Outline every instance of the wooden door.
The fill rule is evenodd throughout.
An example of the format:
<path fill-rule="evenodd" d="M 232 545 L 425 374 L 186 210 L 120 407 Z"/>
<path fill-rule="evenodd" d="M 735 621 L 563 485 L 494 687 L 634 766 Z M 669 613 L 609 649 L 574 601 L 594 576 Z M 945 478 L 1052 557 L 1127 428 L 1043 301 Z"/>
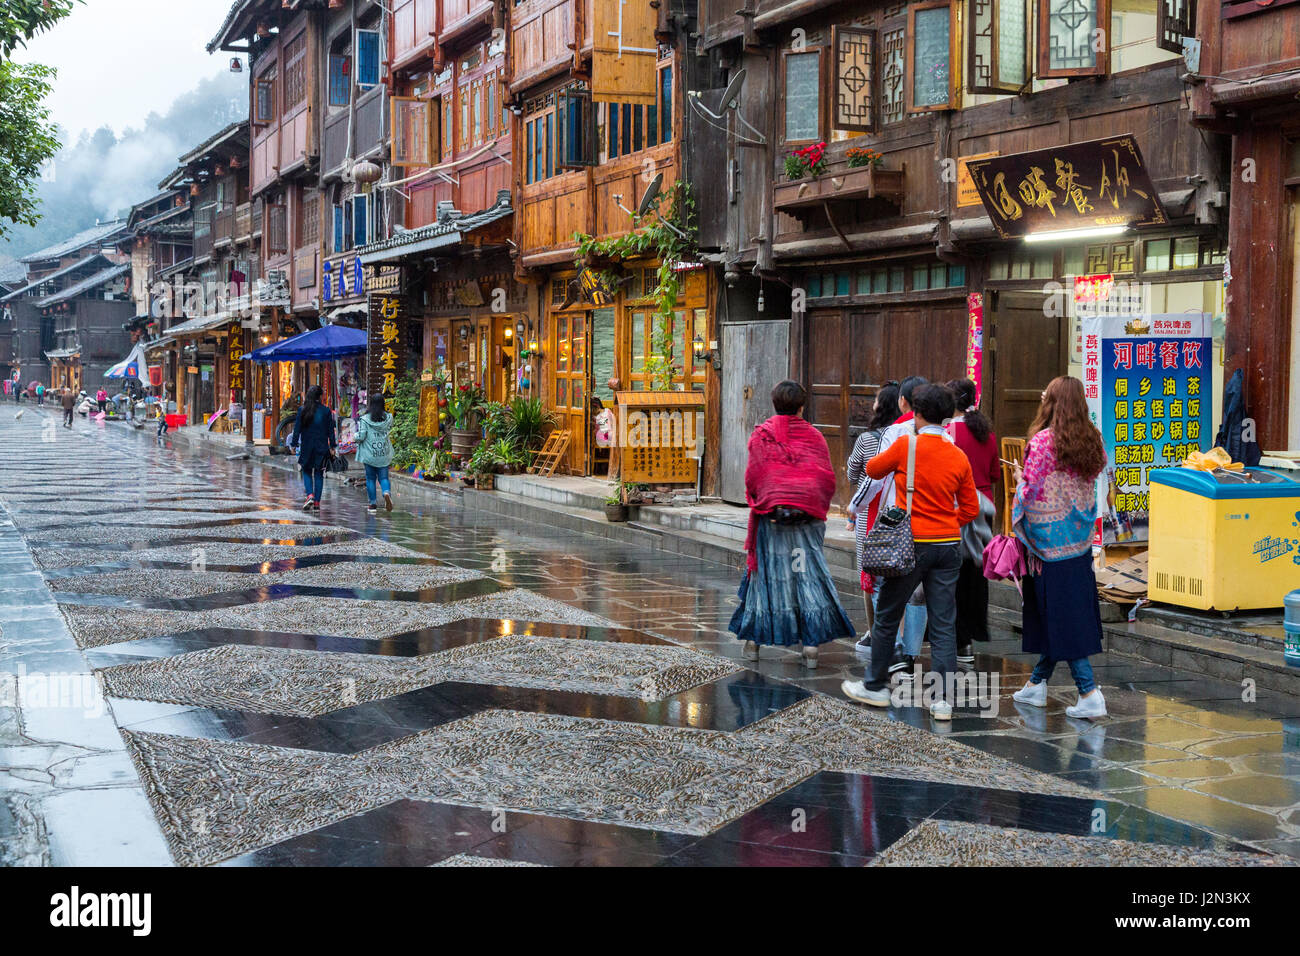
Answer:
<path fill-rule="evenodd" d="M 1035 292 L 1004 291 L 994 293 L 986 368 L 991 375 L 993 384 L 991 408 L 994 428 L 999 437 L 1024 437 L 1038 410 L 1043 390 L 1053 378 L 1066 373 L 1068 368 L 1069 324 L 1067 316 L 1051 314 L 1045 307 L 1045 295 Z"/>
<path fill-rule="evenodd" d="M 588 424 L 587 403 L 589 371 L 588 362 L 588 313 L 584 311 L 553 314 L 553 337 L 552 355 L 554 410 L 558 417 L 557 427 L 571 432 L 564 468 L 571 474 L 585 474 L 587 467 L 587 436 Z"/>
<path fill-rule="evenodd" d="M 720 427 L 721 498 L 737 504 L 745 504 L 744 476 L 747 463 L 747 444 L 753 429 L 773 413 L 770 398 L 771 388 L 788 377 L 790 321 L 762 321 L 723 325 L 722 353 L 725 362 L 722 378 L 722 419 Z"/>

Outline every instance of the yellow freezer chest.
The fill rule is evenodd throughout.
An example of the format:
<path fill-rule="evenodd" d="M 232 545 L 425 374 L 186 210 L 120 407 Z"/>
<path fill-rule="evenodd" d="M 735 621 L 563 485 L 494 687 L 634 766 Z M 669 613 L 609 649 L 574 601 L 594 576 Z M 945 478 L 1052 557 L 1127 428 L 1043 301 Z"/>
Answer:
<path fill-rule="evenodd" d="M 1198 609 L 1228 610 L 1282 607 L 1286 594 L 1300 586 L 1300 482 L 1268 469 L 1249 468 L 1240 473 L 1201 471 L 1183 468 L 1169 468 L 1153 472 L 1150 479 L 1149 558 L 1148 596 L 1153 600 Z"/>

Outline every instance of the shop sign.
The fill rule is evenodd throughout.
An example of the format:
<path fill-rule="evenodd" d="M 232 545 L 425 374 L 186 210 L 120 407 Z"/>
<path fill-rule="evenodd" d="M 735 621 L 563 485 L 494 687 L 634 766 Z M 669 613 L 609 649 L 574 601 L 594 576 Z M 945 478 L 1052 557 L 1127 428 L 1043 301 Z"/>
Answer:
<path fill-rule="evenodd" d="M 614 301 L 614 292 L 608 288 L 600 274 L 590 268 L 584 268 L 578 275 L 579 288 L 584 301 L 590 304 L 599 306 L 608 305 Z"/>
<path fill-rule="evenodd" d="M 469 281 L 457 286 L 453 294 L 457 304 L 467 307 L 481 307 L 485 301 L 482 291 L 477 281 Z"/>
<path fill-rule="evenodd" d="M 968 162 L 967 168 L 981 200 L 1001 238 L 1018 238 L 1027 234 L 1099 227 L 1164 224 L 1166 217 L 1132 134 Z"/>
<path fill-rule="evenodd" d="M 371 295 L 368 310 L 368 362 L 367 389 L 370 395 L 383 394 L 387 411 L 392 414 L 397 378 L 404 374 L 406 362 L 406 316 L 404 300 L 400 296 L 386 295 Z"/>
<path fill-rule="evenodd" d="M 999 151 L 991 151 L 963 157 L 959 157 L 957 161 L 956 200 L 958 207 L 977 206 L 981 204 L 980 195 L 974 184 L 969 169 L 968 164 L 974 161 L 990 158 L 999 155 Z"/>
<path fill-rule="evenodd" d="M 976 405 L 978 405 L 982 389 L 982 359 L 984 336 L 984 313 L 982 292 L 968 294 L 968 331 L 966 361 L 966 377 L 975 383 Z"/>
<path fill-rule="evenodd" d="M 421 388 L 420 397 L 419 413 L 417 423 L 417 438 L 437 437 L 440 431 L 439 404 L 441 397 L 440 389 L 434 385 L 426 385 Z"/>
<path fill-rule="evenodd" d="M 1101 431 L 1108 456 L 1108 468 L 1099 480 L 1098 544 L 1147 540 L 1149 483 L 1152 471 L 1180 465 L 1193 451 L 1207 451 L 1211 444 L 1212 366 L 1211 318 L 1207 313 L 1193 312 L 1137 316 L 1100 314 L 1084 319 L 1083 380 L 1091 417 Z"/>
<path fill-rule="evenodd" d="M 244 388 L 244 373 L 243 358 L 245 353 L 243 328 L 237 321 L 230 326 L 227 342 L 229 367 L 229 386 L 231 390 Z"/>

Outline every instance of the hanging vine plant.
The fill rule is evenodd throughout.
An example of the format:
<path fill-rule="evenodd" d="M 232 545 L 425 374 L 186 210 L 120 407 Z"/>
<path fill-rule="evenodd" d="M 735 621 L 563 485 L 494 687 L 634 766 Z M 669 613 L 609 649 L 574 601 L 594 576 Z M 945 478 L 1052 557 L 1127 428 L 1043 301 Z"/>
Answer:
<path fill-rule="evenodd" d="M 646 296 L 656 301 L 655 318 L 651 338 L 651 353 L 646 357 L 645 370 L 652 390 L 669 391 L 681 367 L 674 362 L 672 324 L 682 288 L 682 276 L 674 267 L 684 258 L 696 252 L 695 201 L 689 187 L 679 179 L 671 188 L 659 197 L 654 206 L 645 216 L 633 216 L 633 229 L 625 235 L 600 239 L 581 233 L 575 233 L 573 238 L 578 242 L 577 267 L 592 269 L 607 288 L 614 289 L 622 280 L 622 263 L 654 257 L 659 263 L 656 273 L 656 287 Z M 667 215 L 662 214 L 660 208 L 668 200 Z"/>

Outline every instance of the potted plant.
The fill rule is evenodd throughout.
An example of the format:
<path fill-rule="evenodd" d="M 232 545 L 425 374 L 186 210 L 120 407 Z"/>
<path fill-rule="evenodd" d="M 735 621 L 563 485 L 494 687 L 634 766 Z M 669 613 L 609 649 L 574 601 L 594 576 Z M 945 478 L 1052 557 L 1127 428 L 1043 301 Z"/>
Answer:
<path fill-rule="evenodd" d="M 491 490 L 494 486 L 494 470 L 499 463 L 498 455 L 494 444 L 484 440 L 473 450 L 466 464 L 466 469 L 471 476 L 474 486 L 480 490 Z"/>
<path fill-rule="evenodd" d="M 475 445 L 481 437 L 481 418 L 484 399 L 481 387 L 477 384 L 462 384 L 449 390 L 447 412 L 450 424 L 448 431 L 452 455 L 463 457 L 471 455 Z"/>
<path fill-rule="evenodd" d="M 447 451 L 440 447 L 435 449 L 429 461 L 428 467 L 425 472 L 426 479 L 434 481 L 444 482 L 448 480 L 450 468 L 454 457 Z"/>
<path fill-rule="evenodd" d="M 846 151 L 847 165 L 851 168 L 880 168 L 883 164 L 883 155 L 878 151 L 868 147 L 852 147 Z"/>
<path fill-rule="evenodd" d="M 604 508 L 606 519 L 610 522 L 625 522 L 628 518 L 628 507 L 621 497 L 621 485 L 619 493 L 613 494 L 605 499 Z"/>
<path fill-rule="evenodd" d="M 517 474 L 527 465 L 528 457 L 526 451 L 515 442 L 507 438 L 500 438 L 491 443 L 490 448 L 496 464 L 495 466 L 497 473 L 506 474 Z"/>
<path fill-rule="evenodd" d="M 825 142 L 819 142 L 794 151 L 785 157 L 784 166 L 786 177 L 790 180 L 798 180 L 808 177 L 815 178 L 819 176 L 825 171 L 827 163 Z"/>

